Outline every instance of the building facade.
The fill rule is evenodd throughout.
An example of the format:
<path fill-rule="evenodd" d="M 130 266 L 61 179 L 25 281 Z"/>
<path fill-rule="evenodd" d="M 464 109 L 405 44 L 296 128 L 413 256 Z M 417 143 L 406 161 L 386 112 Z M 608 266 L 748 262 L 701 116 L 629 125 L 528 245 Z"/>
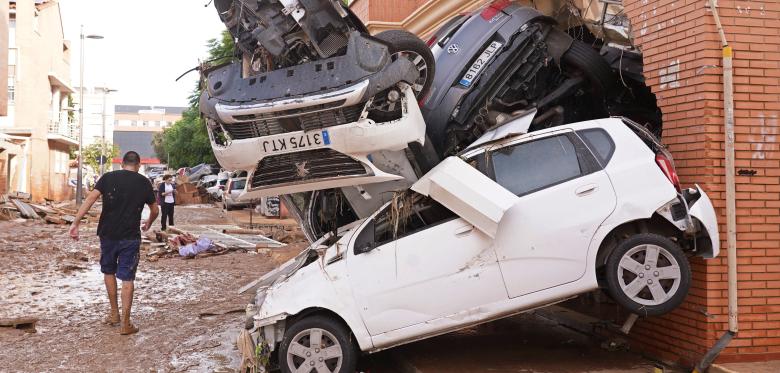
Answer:
<path fill-rule="evenodd" d="M 56 0 L 40 1 L 10 1 L 8 28 L 8 89 L 7 93 L 8 115 L 0 118 L 0 132 L 13 137 L 13 141 L 23 143 L 19 153 L 5 167 L 13 166 L 13 183 L 7 182 L 6 188 L 15 191 L 31 193 L 35 200 L 51 199 L 62 200 L 71 198 L 72 188 L 68 186 L 69 150 L 77 145 L 77 127 L 70 121 L 66 110 L 68 95 L 74 92 L 70 85 L 70 45 L 64 38 L 59 5 Z"/>
<path fill-rule="evenodd" d="M 115 120 L 114 109 L 114 98 L 112 94 L 115 90 L 105 87 L 95 86 L 95 87 L 84 87 L 84 121 L 83 144 L 85 147 L 96 143 L 100 143 L 102 139 L 106 139 L 109 144 L 112 140 Z M 73 103 L 76 107 L 80 107 L 80 87 L 75 87 L 75 92 L 72 96 Z"/>
<path fill-rule="evenodd" d="M 723 52 L 715 20 L 708 1 L 690 0 L 662 1 L 624 0 L 622 4 L 632 26 L 634 42 L 643 52 L 644 75 L 663 112 L 665 142 L 673 153 L 683 185 L 701 184 L 709 194 L 718 210 L 723 251 L 716 260 L 693 260 L 693 288 L 681 308 L 665 316 L 641 319 L 631 332 L 632 348 L 667 362 L 691 365 L 699 360 L 728 329 L 725 188 Z M 738 322 L 739 332 L 718 358 L 719 362 L 780 359 L 780 142 L 778 138 L 780 131 L 780 1 L 721 1 L 716 2 L 726 37 L 733 50 L 735 105 L 736 186 Z M 350 6 L 374 34 L 386 29 L 404 28 L 425 39 L 449 18 L 459 13 L 473 10 L 489 2 L 485 0 L 353 0 Z M 561 1 L 525 1 L 525 4 L 542 8 Z"/>
<path fill-rule="evenodd" d="M 146 106 L 127 105 L 118 105 L 113 108 L 115 113 L 113 135 L 113 143 L 120 147 L 120 154 L 132 150 L 138 152 L 142 159 L 143 167 L 162 165 L 152 145 L 152 141 L 155 134 L 160 133 L 166 128 L 182 118 L 182 114 L 187 108 L 183 107 Z M 118 158 L 113 160 L 114 168 L 118 168 L 122 160 Z"/>

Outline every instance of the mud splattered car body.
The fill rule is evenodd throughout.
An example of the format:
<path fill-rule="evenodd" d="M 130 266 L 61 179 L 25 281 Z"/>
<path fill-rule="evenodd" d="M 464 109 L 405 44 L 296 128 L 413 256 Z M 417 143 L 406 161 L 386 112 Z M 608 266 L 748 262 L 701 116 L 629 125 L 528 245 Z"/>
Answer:
<path fill-rule="evenodd" d="M 712 203 L 700 188 L 678 189 L 671 159 L 650 133 L 630 121 L 613 118 L 566 125 L 529 134 L 508 135 L 480 144 L 458 157 L 447 158 L 403 193 L 369 217 L 324 237 L 276 273 L 269 274 L 260 285 L 254 304 L 248 307 L 249 327 L 259 343 L 267 343 L 278 355 L 278 361 L 285 373 L 312 364 L 330 372 L 347 371 L 357 351 L 373 352 L 534 309 L 603 287 L 621 304 L 640 314 L 655 315 L 668 312 L 681 303 L 690 285 L 690 268 L 685 253 L 711 258 L 719 254 L 718 228 Z M 555 163 L 559 169 L 551 174 L 538 173 Z"/>

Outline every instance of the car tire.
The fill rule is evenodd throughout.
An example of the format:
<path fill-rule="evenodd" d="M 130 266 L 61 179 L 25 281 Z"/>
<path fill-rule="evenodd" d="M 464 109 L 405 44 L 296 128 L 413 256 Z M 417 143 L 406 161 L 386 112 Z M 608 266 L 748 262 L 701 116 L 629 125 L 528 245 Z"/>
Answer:
<path fill-rule="evenodd" d="M 348 328 L 341 323 L 331 318 L 319 315 L 315 315 L 301 319 L 286 330 L 279 351 L 279 365 L 283 373 L 295 372 L 304 364 L 311 364 L 312 369 L 316 368 L 317 364 L 326 364 L 329 372 L 348 373 L 355 372 L 358 356 L 358 351 Z M 318 335 L 320 340 L 320 348 L 312 345 L 312 336 Z M 324 344 L 326 348 L 321 348 Z"/>
<path fill-rule="evenodd" d="M 401 55 L 412 56 L 412 62 L 420 69 L 423 76 L 417 82 L 421 87 L 415 90 L 416 97 L 419 99 L 425 96 L 430 89 L 435 75 L 435 60 L 431 50 L 424 41 L 412 33 L 405 30 L 387 30 L 377 34 L 375 37 L 390 44 L 390 54 L 395 58 Z M 423 57 L 418 62 L 416 56 Z"/>
<path fill-rule="evenodd" d="M 682 249 L 673 241 L 661 235 L 650 233 L 642 233 L 633 236 L 621 242 L 610 254 L 606 262 L 605 275 L 609 294 L 616 302 L 630 311 L 641 316 L 655 316 L 667 313 L 679 306 L 687 295 L 691 285 L 691 272 L 688 260 Z"/>
<path fill-rule="evenodd" d="M 587 44 L 578 40 L 574 40 L 569 49 L 561 57 L 564 65 L 573 67 L 583 72 L 590 82 L 596 86 L 600 94 L 607 95 L 614 91 L 617 81 L 616 77 L 611 68 L 601 55 Z"/>

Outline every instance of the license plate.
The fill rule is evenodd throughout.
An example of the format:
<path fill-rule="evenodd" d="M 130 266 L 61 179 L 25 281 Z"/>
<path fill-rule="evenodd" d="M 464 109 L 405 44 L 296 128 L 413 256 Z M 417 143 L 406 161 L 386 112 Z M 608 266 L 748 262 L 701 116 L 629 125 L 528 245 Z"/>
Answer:
<path fill-rule="evenodd" d="M 292 134 L 285 134 L 275 136 L 263 141 L 262 145 L 264 153 L 282 153 L 305 149 L 312 149 L 319 148 L 332 144 L 327 130 L 322 131 Z"/>
<path fill-rule="evenodd" d="M 472 64 L 467 72 L 462 78 L 459 84 L 466 87 L 470 87 L 473 82 L 482 70 L 488 63 L 496 53 L 503 44 L 499 42 L 493 41 Z"/>

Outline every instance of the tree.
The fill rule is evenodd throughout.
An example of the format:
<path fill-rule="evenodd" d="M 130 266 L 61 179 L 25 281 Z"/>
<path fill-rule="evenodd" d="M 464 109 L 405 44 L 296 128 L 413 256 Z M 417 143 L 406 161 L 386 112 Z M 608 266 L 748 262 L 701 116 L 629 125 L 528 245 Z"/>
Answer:
<path fill-rule="evenodd" d="M 182 119 L 176 122 L 170 127 L 164 130 L 162 134 L 153 138 L 152 145 L 159 159 L 165 159 L 169 167 L 176 168 L 196 165 L 202 163 L 208 163 L 212 164 L 216 162 L 205 125 L 200 115 L 199 102 L 202 90 L 201 84 L 199 82 L 189 98 L 189 107 L 183 114 Z M 229 32 L 225 29 L 219 39 L 212 39 L 207 42 L 208 51 L 209 55 L 206 60 L 210 66 L 230 62 L 235 53 L 233 40 Z"/>
<path fill-rule="evenodd" d="M 165 148 L 164 143 L 164 132 L 155 132 L 153 135 L 152 141 L 151 143 L 156 154 L 161 163 L 168 164 L 168 155 Z"/>
<path fill-rule="evenodd" d="M 112 159 L 118 157 L 120 153 L 120 148 L 118 146 L 106 141 L 104 146 L 103 139 L 98 139 L 96 142 L 85 147 L 83 153 L 84 156 L 83 163 L 90 167 L 95 173 L 100 173 L 100 155 L 105 153 L 105 169 L 110 171 Z M 104 153 L 101 152 L 105 149 Z"/>

